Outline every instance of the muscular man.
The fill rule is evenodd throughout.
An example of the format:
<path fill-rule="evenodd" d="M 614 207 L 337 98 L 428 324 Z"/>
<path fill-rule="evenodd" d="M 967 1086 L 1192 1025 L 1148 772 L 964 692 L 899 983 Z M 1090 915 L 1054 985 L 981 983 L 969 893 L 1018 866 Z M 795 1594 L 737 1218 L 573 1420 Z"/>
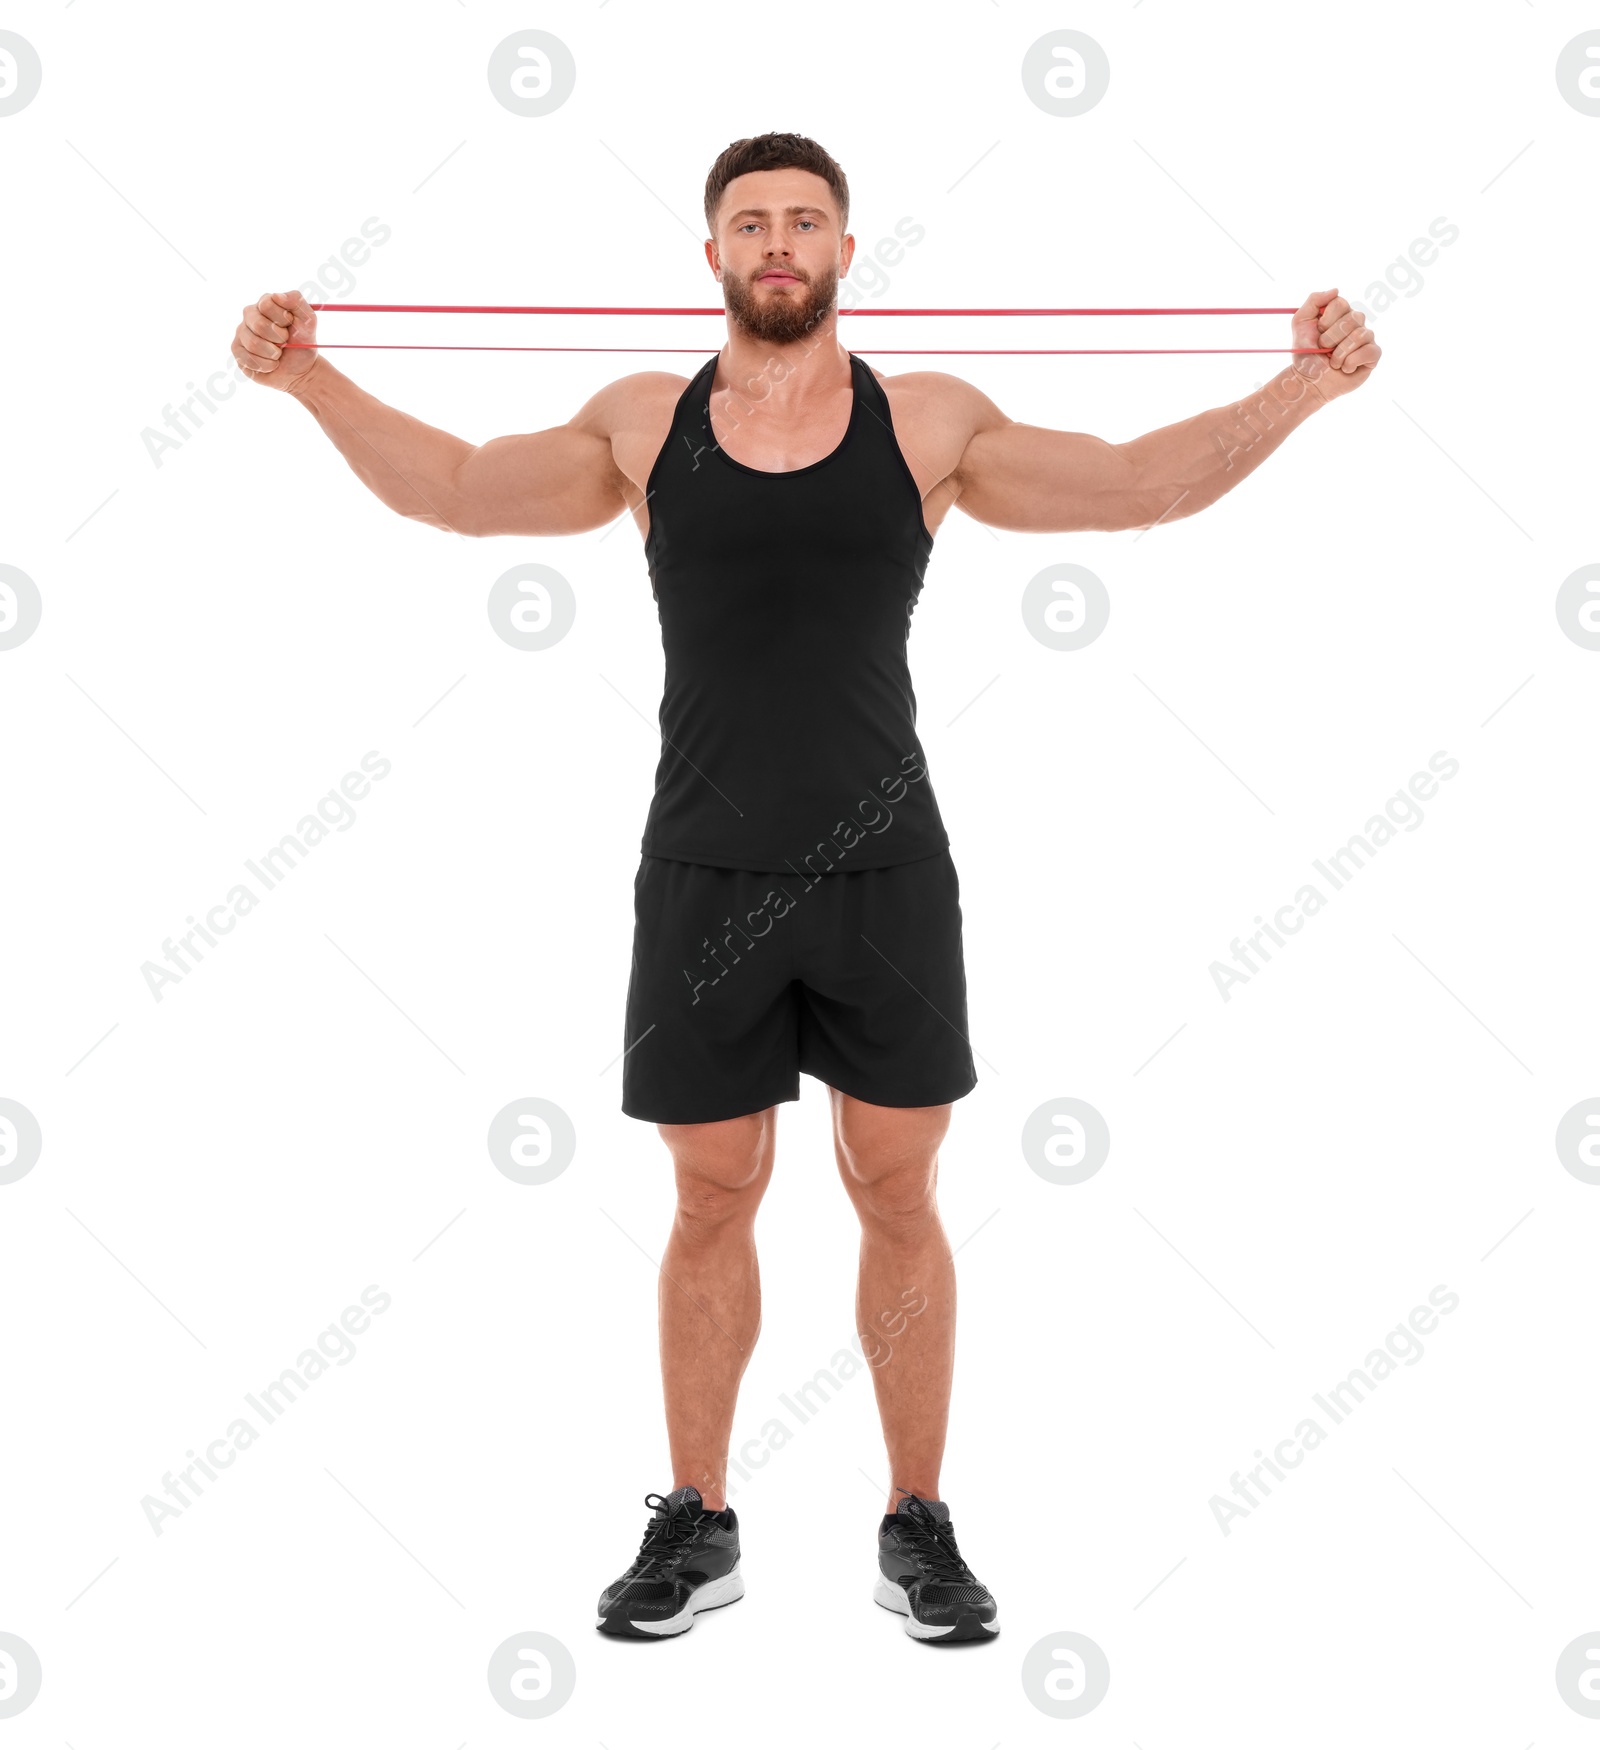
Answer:
<path fill-rule="evenodd" d="M 1012 421 L 974 386 L 941 371 L 880 375 L 838 342 L 837 284 L 853 257 L 845 174 L 820 145 L 788 133 L 732 143 L 705 184 L 706 259 L 727 306 L 727 343 L 692 376 L 640 371 L 605 386 L 564 425 L 474 445 L 379 402 L 314 350 L 316 316 L 298 292 L 266 294 L 244 311 L 232 353 L 257 382 L 292 393 L 376 496 L 406 518 L 463 535 L 574 535 L 631 513 L 643 537 L 666 657 L 661 754 L 636 877 L 633 959 L 624 1026 L 623 1111 L 657 1125 L 675 1166 L 678 1205 L 660 1276 L 660 1340 L 673 1489 L 657 1496 L 638 1558 L 600 1595 L 599 1629 L 653 1639 L 690 1629 L 697 1613 L 743 1596 L 737 1523 L 724 1489 L 738 1385 L 760 1326 L 754 1219 L 773 1167 L 778 1104 L 797 1098 L 801 1071 L 828 1085 L 837 1163 L 862 1229 L 856 1327 L 872 1370 L 893 1488 L 880 1524 L 876 1597 L 925 1642 L 993 1638 L 998 1609 L 962 1558 L 939 1486 L 954 1350 L 955 1276 L 935 1197 L 938 1152 L 953 1106 L 977 1081 L 968 1043 L 958 881 L 916 730 L 906 639 L 937 529 L 952 507 L 996 528 L 1031 531 L 1129 530 L 1196 514 L 1252 473 L 1305 417 L 1366 381 L 1381 353 L 1360 315 L 1333 290 L 1310 295 L 1291 321 L 1292 345 L 1332 352 L 1298 358 L 1246 406 L 1215 408 L 1121 444 Z"/>

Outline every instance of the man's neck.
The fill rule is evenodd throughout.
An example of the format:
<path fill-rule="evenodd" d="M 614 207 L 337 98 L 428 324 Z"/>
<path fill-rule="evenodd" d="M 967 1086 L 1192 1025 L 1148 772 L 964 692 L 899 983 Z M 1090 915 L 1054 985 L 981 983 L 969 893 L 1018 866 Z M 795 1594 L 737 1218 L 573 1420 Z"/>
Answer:
<path fill-rule="evenodd" d="M 799 408 L 814 399 L 831 393 L 850 378 L 849 356 L 839 342 L 836 329 L 838 312 L 835 307 L 806 335 L 792 342 L 763 341 L 730 323 L 728 340 L 722 352 L 714 379 L 716 388 L 730 390 L 742 400 L 755 404 L 769 402 L 779 409 Z"/>

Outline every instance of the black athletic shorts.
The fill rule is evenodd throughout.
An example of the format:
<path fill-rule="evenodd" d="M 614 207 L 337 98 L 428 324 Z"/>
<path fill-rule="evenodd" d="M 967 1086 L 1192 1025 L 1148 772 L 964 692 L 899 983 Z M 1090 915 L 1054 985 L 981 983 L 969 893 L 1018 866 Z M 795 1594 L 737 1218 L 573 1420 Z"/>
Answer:
<path fill-rule="evenodd" d="M 700 1123 L 729 1119 L 798 1098 L 801 1071 L 862 1101 L 896 1108 L 944 1104 L 969 1093 L 977 1081 L 968 1035 L 958 876 L 947 851 L 892 867 L 802 876 L 757 872 L 644 856 L 635 879 L 635 929 L 624 1028 L 622 1111 L 656 1123 Z"/>

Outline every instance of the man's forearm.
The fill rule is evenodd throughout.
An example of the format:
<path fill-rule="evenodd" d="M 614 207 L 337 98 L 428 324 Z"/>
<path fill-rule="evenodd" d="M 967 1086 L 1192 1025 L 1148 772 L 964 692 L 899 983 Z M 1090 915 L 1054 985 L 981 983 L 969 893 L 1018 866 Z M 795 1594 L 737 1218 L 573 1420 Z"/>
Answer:
<path fill-rule="evenodd" d="M 1165 501 L 1153 520 L 1177 520 L 1208 507 L 1255 470 L 1310 413 L 1326 405 L 1314 383 L 1290 366 L 1240 403 L 1214 408 L 1119 446 L 1136 468 L 1140 485 Z"/>
<path fill-rule="evenodd" d="M 450 433 L 432 427 L 376 399 L 319 355 L 314 366 L 291 392 L 309 410 L 359 478 L 385 504 L 402 515 L 437 528 L 459 532 L 453 484 L 457 470 L 475 447 Z"/>

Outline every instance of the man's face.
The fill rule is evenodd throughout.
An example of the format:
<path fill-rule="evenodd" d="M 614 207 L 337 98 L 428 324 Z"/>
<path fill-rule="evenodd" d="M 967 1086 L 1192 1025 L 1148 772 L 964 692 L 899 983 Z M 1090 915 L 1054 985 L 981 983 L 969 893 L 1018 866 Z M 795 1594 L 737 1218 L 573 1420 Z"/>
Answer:
<path fill-rule="evenodd" d="M 848 271 L 855 239 L 841 232 L 837 207 L 826 180 L 812 172 L 795 168 L 747 173 L 732 180 L 725 189 L 716 217 L 716 235 L 706 246 L 708 261 L 722 284 L 729 321 L 753 339 L 776 345 L 803 339 L 835 304 L 839 275 Z"/>

